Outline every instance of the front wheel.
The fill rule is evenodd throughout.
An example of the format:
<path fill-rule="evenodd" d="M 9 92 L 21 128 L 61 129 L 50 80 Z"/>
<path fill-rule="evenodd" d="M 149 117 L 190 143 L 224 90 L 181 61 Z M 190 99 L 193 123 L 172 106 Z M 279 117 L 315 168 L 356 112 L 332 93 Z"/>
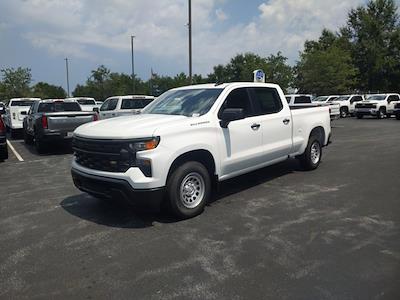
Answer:
<path fill-rule="evenodd" d="M 322 147 L 319 141 L 316 137 L 312 136 L 309 140 L 306 148 L 304 153 L 299 157 L 300 162 L 304 170 L 312 170 L 317 169 L 319 165 L 322 157 Z"/>
<path fill-rule="evenodd" d="M 383 109 L 381 107 L 377 113 L 377 119 L 383 119 L 385 115 L 385 113 Z"/>
<path fill-rule="evenodd" d="M 348 114 L 348 111 L 346 107 L 341 107 L 340 110 L 340 117 L 342 118 L 346 118 Z"/>
<path fill-rule="evenodd" d="M 180 218 L 184 218 L 184 219 L 193 217 L 201 213 L 204 209 L 204 207 L 210 197 L 211 191 L 211 180 L 207 169 L 201 163 L 194 161 L 184 163 L 173 172 L 168 180 L 167 189 L 169 204 L 173 214 Z"/>

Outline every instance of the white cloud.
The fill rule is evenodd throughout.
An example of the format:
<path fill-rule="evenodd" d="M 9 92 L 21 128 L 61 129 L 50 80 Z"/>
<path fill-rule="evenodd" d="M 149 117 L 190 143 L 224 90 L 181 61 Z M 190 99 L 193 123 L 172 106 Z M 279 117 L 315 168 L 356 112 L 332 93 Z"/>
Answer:
<path fill-rule="evenodd" d="M 223 21 L 227 20 L 228 18 L 227 14 L 220 8 L 219 8 L 215 10 L 215 13 L 218 20 Z"/>
<path fill-rule="evenodd" d="M 24 29 L 23 36 L 31 42 L 33 46 L 48 50 L 49 54 L 92 59 L 106 59 L 95 55 L 92 50 L 94 46 L 114 50 L 117 56 L 123 51 L 130 51 L 130 34 L 135 34 L 135 49 L 149 54 L 159 60 L 175 61 L 182 70 L 186 70 L 187 52 L 187 0 L 159 0 L 155 1 L 141 0 L 98 0 L 94 1 L 74 0 L 24 0 L 26 1 L 7 0 L 0 3 L 0 11 L 5 7 L 8 12 L 7 21 Z M 228 16 L 222 8 L 224 4 L 229 6 L 229 1 L 215 0 L 193 1 L 193 36 L 194 72 L 204 74 L 211 71 L 213 65 L 226 62 L 234 55 L 241 52 L 252 51 L 265 56 L 280 51 L 294 62 L 306 39 L 313 39 L 318 37 L 324 27 L 335 30 L 345 22 L 349 9 L 363 3 L 366 0 L 270 0 L 258 6 L 258 14 L 247 23 L 239 22 Z M 219 22 L 223 20 L 228 29 L 223 32 L 218 31 Z"/>

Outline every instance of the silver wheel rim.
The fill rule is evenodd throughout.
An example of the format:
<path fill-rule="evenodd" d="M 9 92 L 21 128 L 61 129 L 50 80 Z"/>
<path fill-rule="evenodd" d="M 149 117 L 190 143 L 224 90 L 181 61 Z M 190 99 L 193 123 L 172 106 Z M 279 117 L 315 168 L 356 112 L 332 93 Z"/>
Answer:
<path fill-rule="evenodd" d="M 180 188 L 180 199 L 183 206 L 190 209 L 197 207 L 200 204 L 204 197 L 205 191 L 205 183 L 203 177 L 199 173 L 193 172 L 185 176 L 181 183 Z"/>
<path fill-rule="evenodd" d="M 321 153 L 319 145 L 317 142 L 314 142 L 311 147 L 311 160 L 313 164 L 317 164 L 319 162 Z"/>

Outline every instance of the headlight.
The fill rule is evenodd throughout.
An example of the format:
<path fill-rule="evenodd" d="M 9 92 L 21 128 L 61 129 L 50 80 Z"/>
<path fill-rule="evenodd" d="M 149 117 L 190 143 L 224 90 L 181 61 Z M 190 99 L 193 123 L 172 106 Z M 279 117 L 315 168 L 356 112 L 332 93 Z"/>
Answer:
<path fill-rule="evenodd" d="M 152 137 L 154 138 L 145 139 L 135 142 L 133 142 L 129 144 L 129 148 L 134 151 L 143 151 L 155 149 L 158 145 L 160 141 L 160 137 Z"/>

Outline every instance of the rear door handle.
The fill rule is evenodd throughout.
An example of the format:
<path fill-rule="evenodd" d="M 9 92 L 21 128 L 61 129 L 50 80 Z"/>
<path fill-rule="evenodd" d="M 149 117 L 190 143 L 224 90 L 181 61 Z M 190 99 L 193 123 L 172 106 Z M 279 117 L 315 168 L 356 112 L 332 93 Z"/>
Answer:
<path fill-rule="evenodd" d="M 291 119 L 287 119 L 287 118 L 283 120 L 283 122 L 285 125 L 289 124 L 290 120 Z"/>
<path fill-rule="evenodd" d="M 252 123 L 251 128 L 254 130 L 258 130 L 260 128 L 260 124 L 255 124 L 257 123 L 253 124 Z"/>

